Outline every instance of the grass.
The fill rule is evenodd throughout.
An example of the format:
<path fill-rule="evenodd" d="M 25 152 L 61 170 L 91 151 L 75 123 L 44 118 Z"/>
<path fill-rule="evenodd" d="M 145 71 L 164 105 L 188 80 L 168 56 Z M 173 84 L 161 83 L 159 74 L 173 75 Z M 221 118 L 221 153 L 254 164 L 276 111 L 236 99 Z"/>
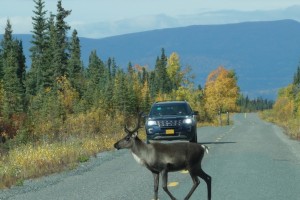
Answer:
<path fill-rule="evenodd" d="M 46 143 L 38 145 L 29 144 L 20 146 L 10 151 L 0 159 L 0 188 L 8 188 L 14 185 L 18 186 L 23 185 L 24 180 L 42 176 L 72 168 L 81 162 L 87 162 L 91 156 L 95 155 L 100 152 L 108 150 L 113 148 L 113 144 L 117 141 L 117 137 L 110 137 L 101 135 L 83 139 L 78 139 L 68 142 Z"/>
<path fill-rule="evenodd" d="M 293 139 L 300 140 L 300 117 L 286 117 L 284 116 L 276 117 L 275 112 L 271 110 L 267 110 L 259 113 L 261 118 L 269 122 L 274 123 L 278 125 L 283 128 L 286 134 Z"/>

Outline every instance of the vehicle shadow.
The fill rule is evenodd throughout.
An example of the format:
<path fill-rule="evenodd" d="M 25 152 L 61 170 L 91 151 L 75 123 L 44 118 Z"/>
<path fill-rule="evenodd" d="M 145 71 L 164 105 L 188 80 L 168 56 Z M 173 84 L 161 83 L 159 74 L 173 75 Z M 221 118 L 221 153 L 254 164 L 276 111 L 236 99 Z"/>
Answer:
<path fill-rule="evenodd" d="M 202 145 L 209 144 L 234 144 L 238 142 L 198 142 L 198 144 L 204 144 Z"/>

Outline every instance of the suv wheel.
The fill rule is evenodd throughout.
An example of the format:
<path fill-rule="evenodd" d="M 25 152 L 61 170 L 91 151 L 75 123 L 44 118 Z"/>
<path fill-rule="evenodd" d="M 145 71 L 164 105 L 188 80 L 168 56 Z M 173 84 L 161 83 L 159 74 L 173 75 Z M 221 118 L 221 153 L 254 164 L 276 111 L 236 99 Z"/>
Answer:
<path fill-rule="evenodd" d="M 194 136 L 190 141 L 190 142 L 195 143 L 197 143 L 197 132 L 194 132 Z"/>

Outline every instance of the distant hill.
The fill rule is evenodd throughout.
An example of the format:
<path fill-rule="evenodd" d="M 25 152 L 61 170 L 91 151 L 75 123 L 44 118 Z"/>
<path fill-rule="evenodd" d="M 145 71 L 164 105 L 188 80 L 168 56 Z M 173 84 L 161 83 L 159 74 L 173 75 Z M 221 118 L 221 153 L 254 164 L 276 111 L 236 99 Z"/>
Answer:
<path fill-rule="evenodd" d="M 156 58 L 161 52 L 161 48 L 165 48 L 167 56 L 173 52 L 177 52 L 180 56 L 182 66 L 191 66 L 196 77 L 195 83 L 204 85 L 206 78 L 209 73 L 220 65 L 230 69 L 234 69 L 238 76 L 238 81 L 243 93 L 253 97 L 276 98 L 278 88 L 283 87 L 290 83 L 300 60 L 300 23 L 292 20 L 280 20 L 282 21 L 258 22 L 250 22 L 234 24 L 220 25 L 198 25 L 186 27 L 156 30 L 123 35 L 99 39 L 80 38 L 82 49 L 82 60 L 87 63 L 90 52 L 95 49 L 100 57 L 105 60 L 110 56 L 115 58 L 118 65 L 125 68 L 130 60 L 134 64 L 147 65 L 150 69 L 154 67 Z M 30 43 L 31 35 L 16 35 L 17 38 L 22 38 L 25 52 L 28 58 L 28 50 Z"/>

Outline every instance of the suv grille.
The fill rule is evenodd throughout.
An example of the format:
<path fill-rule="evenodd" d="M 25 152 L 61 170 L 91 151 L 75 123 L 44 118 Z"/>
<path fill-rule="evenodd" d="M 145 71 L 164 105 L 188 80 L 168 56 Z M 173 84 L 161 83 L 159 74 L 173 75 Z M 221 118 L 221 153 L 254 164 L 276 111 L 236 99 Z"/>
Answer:
<path fill-rule="evenodd" d="M 158 120 L 157 122 L 159 127 L 172 127 L 181 126 L 183 122 L 183 120 Z"/>

